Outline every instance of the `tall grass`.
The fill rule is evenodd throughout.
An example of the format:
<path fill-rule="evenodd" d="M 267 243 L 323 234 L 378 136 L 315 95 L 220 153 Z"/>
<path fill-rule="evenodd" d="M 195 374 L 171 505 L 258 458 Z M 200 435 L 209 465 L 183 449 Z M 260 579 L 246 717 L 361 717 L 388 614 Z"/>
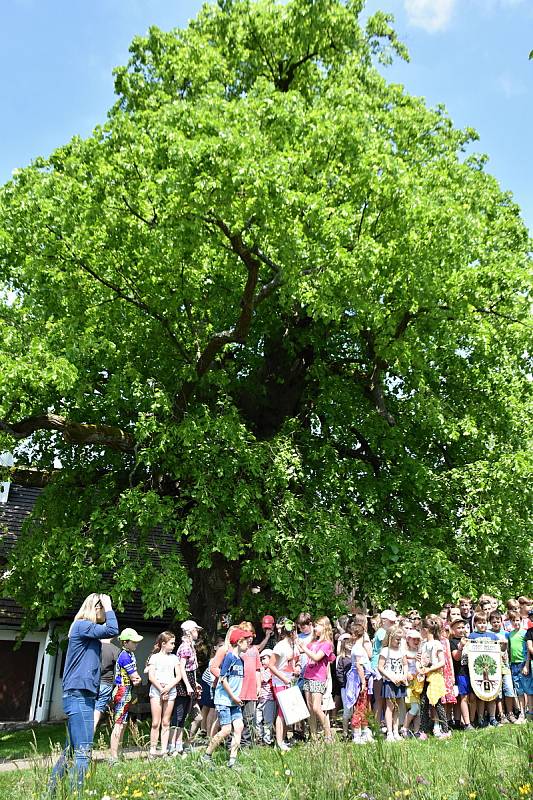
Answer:
<path fill-rule="evenodd" d="M 427 742 L 409 741 L 390 744 L 380 739 L 373 745 L 360 746 L 349 743 L 302 745 L 285 754 L 265 748 L 244 751 L 239 756 L 238 767 L 233 770 L 227 768 L 227 753 L 216 753 L 215 768 L 211 770 L 201 761 L 199 753 L 191 753 L 184 759 L 137 760 L 124 762 L 113 769 L 106 764 L 96 764 L 87 778 L 83 797 L 98 800 L 106 796 L 116 800 L 243 800 L 396 800 L 400 798 L 415 800 L 495 800 L 501 798 L 532 799 L 533 728 L 529 725 L 518 728 L 493 730 L 455 736 L 449 741 L 431 740 Z M 19 774 L 0 776 L 0 798 L 41 798 L 50 770 L 36 768 Z M 58 795 L 59 800 L 70 797 L 68 785 Z"/>

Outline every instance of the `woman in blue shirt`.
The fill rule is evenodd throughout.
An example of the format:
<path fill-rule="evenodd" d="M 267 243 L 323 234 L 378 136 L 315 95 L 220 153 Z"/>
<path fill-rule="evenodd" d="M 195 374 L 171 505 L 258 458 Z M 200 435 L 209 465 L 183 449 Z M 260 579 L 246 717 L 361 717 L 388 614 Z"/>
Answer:
<path fill-rule="evenodd" d="M 67 720 L 67 741 L 64 749 L 52 772 L 50 784 L 51 793 L 54 793 L 58 782 L 66 772 L 69 753 L 73 754 L 74 764 L 71 770 L 71 788 L 77 787 L 80 792 L 90 760 L 93 741 L 94 709 L 99 687 L 100 673 L 101 639 L 114 637 L 119 631 L 117 620 L 109 595 L 93 593 L 85 599 L 70 628 L 68 645 L 63 675 L 63 705 Z"/>

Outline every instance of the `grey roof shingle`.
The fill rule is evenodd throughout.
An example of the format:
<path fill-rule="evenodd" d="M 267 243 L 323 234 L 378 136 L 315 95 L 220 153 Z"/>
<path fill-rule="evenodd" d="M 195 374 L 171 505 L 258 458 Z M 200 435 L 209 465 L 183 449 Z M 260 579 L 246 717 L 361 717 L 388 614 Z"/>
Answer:
<path fill-rule="evenodd" d="M 5 562 L 20 533 L 25 519 L 30 514 L 39 495 L 43 491 L 42 487 L 28 486 L 11 483 L 7 503 L 0 503 L 0 564 Z M 163 618 L 145 619 L 140 591 L 134 593 L 133 601 L 125 606 L 124 612 L 119 612 L 119 621 L 122 627 L 128 626 L 152 629 L 172 627 L 172 614 L 166 614 Z M 11 598 L 0 598 L 0 627 L 19 628 L 25 611 Z M 159 528 L 155 528 L 151 535 L 155 561 L 161 554 L 170 552 L 178 546 L 171 535 L 165 533 Z M 64 618 L 72 618 L 84 598 L 80 597 L 79 603 Z"/>

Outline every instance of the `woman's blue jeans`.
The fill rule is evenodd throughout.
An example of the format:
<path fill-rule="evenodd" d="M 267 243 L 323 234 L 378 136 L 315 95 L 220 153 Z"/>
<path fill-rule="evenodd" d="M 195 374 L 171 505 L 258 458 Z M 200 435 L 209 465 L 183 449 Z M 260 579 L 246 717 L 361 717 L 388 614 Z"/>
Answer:
<path fill-rule="evenodd" d="M 85 690 L 69 690 L 63 693 L 63 706 L 67 719 L 67 740 L 63 751 L 52 771 L 49 790 L 54 793 L 58 781 L 62 779 L 68 767 L 69 756 L 73 756 L 74 762 L 70 772 L 70 779 L 71 789 L 81 789 L 90 761 L 93 742 L 95 695 Z"/>

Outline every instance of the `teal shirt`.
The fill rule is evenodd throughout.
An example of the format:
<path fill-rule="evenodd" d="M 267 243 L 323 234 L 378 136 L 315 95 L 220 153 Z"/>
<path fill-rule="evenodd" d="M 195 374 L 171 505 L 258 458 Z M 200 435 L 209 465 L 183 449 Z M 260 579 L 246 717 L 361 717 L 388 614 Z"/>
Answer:
<path fill-rule="evenodd" d="M 383 645 L 383 641 L 386 634 L 386 630 L 381 627 L 377 630 L 372 643 L 371 666 L 377 670 L 378 666 L 379 656 Z"/>

